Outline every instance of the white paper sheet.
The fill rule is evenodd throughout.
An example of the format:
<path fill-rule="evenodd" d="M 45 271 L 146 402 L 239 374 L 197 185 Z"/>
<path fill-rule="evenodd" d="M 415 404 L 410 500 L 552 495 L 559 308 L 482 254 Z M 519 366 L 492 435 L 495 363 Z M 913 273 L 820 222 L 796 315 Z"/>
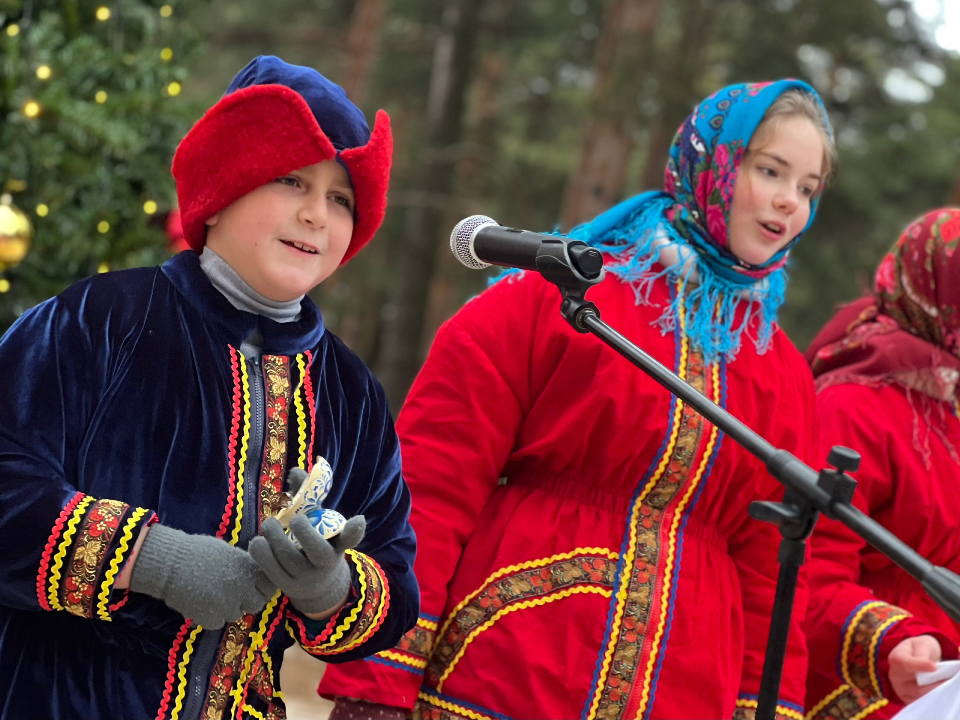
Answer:
<path fill-rule="evenodd" d="M 960 674 L 956 674 L 950 680 L 914 702 L 908 705 L 895 716 L 893 720 L 960 720 Z"/>

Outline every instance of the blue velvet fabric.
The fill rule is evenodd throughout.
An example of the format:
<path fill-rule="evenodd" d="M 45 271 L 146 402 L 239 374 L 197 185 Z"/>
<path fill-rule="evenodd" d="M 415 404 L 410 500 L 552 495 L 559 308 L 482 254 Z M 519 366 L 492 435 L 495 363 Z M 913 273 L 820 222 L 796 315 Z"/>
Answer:
<path fill-rule="evenodd" d="M 319 125 L 338 151 L 365 145 L 369 140 L 371 134 L 363 113 L 347 96 L 344 90 L 312 68 L 288 64 L 276 56 L 258 56 L 240 71 L 228 87 L 225 96 L 237 90 L 255 85 L 281 85 L 291 88 L 302 96 L 310 108 Z"/>
<path fill-rule="evenodd" d="M 347 516 L 366 515 L 368 532 L 358 550 L 375 559 L 388 577 L 391 604 L 381 627 L 363 645 L 326 660 L 344 663 L 393 646 L 416 621 L 420 596 L 412 570 L 416 542 L 408 521 L 410 496 L 401 476 L 399 447 L 381 386 L 361 361 L 324 328 L 318 307 L 305 297 L 300 320 L 282 325 L 235 309 L 206 279 L 196 254 L 186 250 L 161 267 L 114 272 L 87 279 L 25 313 L 0 342 L 0 718 L 155 718 L 167 675 L 168 655 L 184 619 L 155 599 L 132 592 L 110 622 L 42 609 L 38 596 L 38 566 L 59 514 L 77 491 L 155 511 L 161 523 L 193 533 L 216 534 L 230 491 L 228 441 L 234 404 L 231 353 L 259 323 L 264 354 L 314 353 L 309 371 L 316 394 L 316 432 L 311 455 L 325 457 L 334 469 L 334 485 L 326 504 Z M 272 636 L 267 649 L 278 674 L 282 651 L 293 642 L 282 626 Z M 296 463 L 298 432 L 288 433 L 288 467 Z"/>

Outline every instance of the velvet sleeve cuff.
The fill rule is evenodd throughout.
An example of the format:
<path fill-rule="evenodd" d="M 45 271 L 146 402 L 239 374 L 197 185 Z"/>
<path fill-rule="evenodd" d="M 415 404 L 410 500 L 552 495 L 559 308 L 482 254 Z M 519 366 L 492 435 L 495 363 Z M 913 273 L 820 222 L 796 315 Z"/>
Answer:
<path fill-rule="evenodd" d="M 37 600 L 42 608 L 49 611 L 66 611 L 80 617 L 111 621 L 113 612 L 125 602 L 127 592 L 114 592 L 114 585 L 126 562 L 143 527 L 155 520 L 155 513 L 148 509 L 136 508 L 116 500 L 97 499 L 78 492 L 63 508 L 52 528 L 42 555 L 37 578 Z"/>
<path fill-rule="evenodd" d="M 387 578 L 377 562 L 367 555 L 354 550 L 346 550 L 345 556 L 351 569 L 352 585 L 350 596 L 345 606 L 329 620 L 319 621 L 309 619 L 289 605 L 287 611 L 287 625 L 292 635 L 305 651 L 320 658 L 342 654 L 359 648 L 373 636 L 383 623 L 389 610 L 390 594 Z"/>

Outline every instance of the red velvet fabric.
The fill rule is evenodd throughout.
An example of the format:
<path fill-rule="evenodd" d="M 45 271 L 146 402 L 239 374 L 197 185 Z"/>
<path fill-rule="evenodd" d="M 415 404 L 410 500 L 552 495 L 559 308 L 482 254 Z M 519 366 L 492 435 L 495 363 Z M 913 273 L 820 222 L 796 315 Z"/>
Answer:
<path fill-rule="evenodd" d="M 502 281 L 466 305 L 441 331 L 398 419 L 405 477 L 413 495 L 411 522 L 419 536 L 415 572 L 422 590 L 420 629 L 441 628 L 424 676 L 405 650 L 326 670 L 319 692 L 410 708 L 420 696 L 422 717 L 439 717 L 442 702 L 485 717 L 581 718 L 597 681 L 595 674 L 610 646 L 605 639 L 617 595 L 603 579 L 623 573 L 641 583 L 624 596 L 623 645 L 601 687 L 603 707 L 589 716 L 635 718 L 643 706 L 648 718 L 724 718 L 756 703 L 776 579 L 779 535 L 773 526 L 751 520 L 746 511 L 751 500 L 781 497 L 781 488 L 757 461 L 726 437 L 707 452 L 707 434 L 665 445 L 669 427 L 698 428 L 696 413 L 675 415 L 671 395 L 596 338 L 575 332 L 560 316 L 560 293 L 536 274 Z M 782 332 L 764 356 L 746 342 L 735 361 L 722 365 L 712 386 L 728 409 L 772 442 L 807 459 L 812 441 L 814 394 L 808 367 Z M 672 369 L 685 360 L 676 333 L 663 334 L 652 324 L 671 295 L 666 281 L 654 284 L 649 306 L 636 306 L 632 288 L 610 276 L 589 293 L 613 327 Z M 781 697 L 795 706 L 790 717 L 800 717 L 807 658 L 799 622 L 806 608 L 806 584 L 801 580 Z M 460 636 L 459 623 L 478 624 L 460 657 L 450 651 Z M 616 559 L 632 541 L 639 543 L 638 557 L 619 570 L 610 570 Z M 595 556 L 584 565 L 562 561 L 569 557 Z M 639 495 L 652 477 L 660 479 L 649 495 Z M 451 671 L 439 685 L 436 673 L 446 667 Z M 665 611 L 663 626 L 648 612 Z M 670 556 L 670 572 L 657 570 Z M 497 607 L 488 626 L 479 625 Z"/>
<path fill-rule="evenodd" d="M 184 236 L 190 247 L 199 253 L 205 243 L 207 219 L 254 189 L 298 168 L 335 158 L 338 153 L 318 124 L 305 100 L 296 91 L 281 85 L 257 85 L 238 90 L 224 97 L 205 113 L 179 144 L 173 163 Z M 368 144 L 340 152 L 340 158 L 350 172 L 356 198 L 355 225 L 351 243 L 342 262 L 346 262 L 369 242 L 382 222 L 386 209 L 386 198 L 392 155 L 392 136 L 388 114 L 381 110 L 377 113 L 375 126 Z"/>

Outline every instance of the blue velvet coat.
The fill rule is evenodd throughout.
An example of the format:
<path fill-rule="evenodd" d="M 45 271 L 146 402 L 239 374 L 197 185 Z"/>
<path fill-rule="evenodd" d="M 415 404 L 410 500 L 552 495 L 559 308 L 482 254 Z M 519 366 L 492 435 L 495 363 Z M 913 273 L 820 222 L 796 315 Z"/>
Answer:
<path fill-rule="evenodd" d="M 187 250 L 160 267 L 104 274 L 84 281 L 25 313 L 0 342 L 0 718 L 283 718 L 279 671 L 283 650 L 295 641 L 330 663 L 354 660 L 393 646 L 416 621 L 419 599 L 412 567 L 416 541 L 408 522 L 410 497 L 401 475 L 399 447 L 381 387 L 363 363 L 323 326 L 317 306 L 305 298 L 299 321 L 281 324 L 235 309 L 208 281 L 194 253 Z M 113 588 L 142 526 L 155 521 L 190 532 L 216 535 L 244 548 L 262 521 L 278 510 L 283 479 L 291 466 L 309 469 L 319 455 L 334 468 L 334 485 L 326 504 L 348 517 L 362 513 L 367 519 L 366 536 L 356 551 L 347 551 L 354 583 L 349 603 L 328 622 L 309 622 L 278 592 L 264 610 L 214 631 L 196 627 L 154 598 Z M 263 340 L 261 358 L 247 359 L 237 349 L 258 323 Z"/>

